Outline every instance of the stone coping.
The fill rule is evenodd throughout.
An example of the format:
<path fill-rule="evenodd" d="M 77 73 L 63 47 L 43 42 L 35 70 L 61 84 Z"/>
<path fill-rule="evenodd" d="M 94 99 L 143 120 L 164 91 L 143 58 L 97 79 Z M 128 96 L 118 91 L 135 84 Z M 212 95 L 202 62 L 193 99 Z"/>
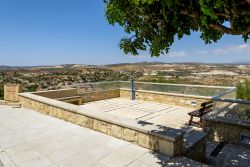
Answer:
<path fill-rule="evenodd" d="M 191 95 L 183 94 L 174 93 L 160 92 L 156 91 L 140 90 L 135 90 L 135 92 L 149 93 L 156 94 L 170 95 L 173 96 L 188 97 L 194 98 L 207 99 L 209 100 L 213 98 L 212 97 L 206 96 Z M 120 88 L 120 90 L 130 91 L 131 89 Z"/>
<path fill-rule="evenodd" d="M 116 90 L 115 88 L 113 89 L 99 90 L 95 90 L 83 92 L 78 92 L 78 95 L 84 95 L 86 92 L 86 94 L 89 93 L 94 93 L 103 92 L 107 92 L 112 91 L 119 90 L 122 88 L 117 88 Z M 128 90 L 129 90 L 129 89 L 128 88 Z"/>
<path fill-rule="evenodd" d="M 245 127 L 250 128 L 250 122 L 245 120 L 237 119 L 231 119 L 226 117 L 220 116 L 219 115 L 219 114 L 224 111 L 221 111 L 217 110 L 217 111 L 215 110 L 203 116 L 202 119 L 206 121 L 210 121 L 215 122 L 224 123 L 232 125 L 241 127 Z"/>
<path fill-rule="evenodd" d="M 197 143 L 202 140 L 206 137 L 207 137 L 207 133 L 200 131 L 195 131 L 190 134 L 187 134 L 186 138 L 184 135 L 184 142 L 185 140 L 184 144 L 184 147 L 187 149 L 191 148 L 193 146 Z"/>
<path fill-rule="evenodd" d="M 76 88 L 66 88 L 64 89 L 50 90 L 46 90 L 33 92 L 29 92 L 29 94 L 36 94 L 43 93 L 52 92 L 50 93 L 55 92 L 68 90 L 76 90 Z"/>
<path fill-rule="evenodd" d="M 70 111 L 74 113 L 83 115 L 92 118 L 107 122 L 127 128 L 135 130 L 144 133 L 156 136 L 170 141 L 174 142 L 183 137 L 183 131 L 178 129 L 171 128 L 163 126 L 154 125 L 150 123 L 126 118 L 117 116 L 90 108 L 82 106 L 79 106 L 52 99 L 44 97 L 29 93 L 19 93 L 19 96 L 26 98 L 49 105 L 65 110 Z"/>
<path fill-rule="evenodd" d="M 76 98 L 77 99 L 82 97 L 80 96 L 71 96 L 67 97 L 57 98 L 57 100 L 62 100 L 75 99 Z"/>

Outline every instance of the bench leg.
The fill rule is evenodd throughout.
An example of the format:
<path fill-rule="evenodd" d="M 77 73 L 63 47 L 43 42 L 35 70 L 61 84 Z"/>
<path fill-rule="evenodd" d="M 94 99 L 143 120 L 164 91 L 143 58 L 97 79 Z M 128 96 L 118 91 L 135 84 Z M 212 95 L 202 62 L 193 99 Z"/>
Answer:
<path fill-rule="evenodd" d="M 202 126 L 202 120 L 200 116 L 199 126 Z"/>
<path fill-rule="evenodd" d="M 193 122 L 193 114 L 190 118 L 189 123 L 189 127 Z"/>

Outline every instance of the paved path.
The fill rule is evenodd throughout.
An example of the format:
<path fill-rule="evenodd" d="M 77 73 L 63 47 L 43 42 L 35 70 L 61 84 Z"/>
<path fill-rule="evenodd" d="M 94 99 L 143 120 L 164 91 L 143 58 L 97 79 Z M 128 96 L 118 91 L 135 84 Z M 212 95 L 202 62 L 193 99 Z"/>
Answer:
<path fill-rule="evenodd" d="M 183 157 L 170 158 L 133 144 L 77 125 L 45 115 L 39 113 L 29 109 L 21 108 L 15 108 L 0 105 L 0 167 L 80 167 L 120 167 L 124 166 L 135 167 L 154 167 L 161 166 L 186 167 L 195 166 L 197 167 L 206 165 L 200 163 Z"/>
<path fill-rule="evenodd" d="M 154 153 L 149 150 L 133 144 L 112 137 L 71 123 L 38 113 L 28 109 L 22 108 L 13 108 L 0 105 L 0 155 L 5 163 L 11 163 L 19 167 L 70 167 L 105 166 L 109 167 L 128 166 L 161 166 L 170 158 Z"/>

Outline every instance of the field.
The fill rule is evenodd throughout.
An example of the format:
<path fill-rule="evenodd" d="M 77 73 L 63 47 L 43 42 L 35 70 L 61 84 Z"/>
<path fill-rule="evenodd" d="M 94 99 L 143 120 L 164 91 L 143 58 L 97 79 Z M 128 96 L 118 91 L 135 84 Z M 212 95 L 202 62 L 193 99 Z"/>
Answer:
<path fill-rule="evenodd" d="M 169 64 L 157 62 L 154 63 L 144 62 L 143 63 L 125 64 L 116 64 L 99 66 L 87 65 L 77 65 L 73 64 L 67 65 L 50 66 L 30 67 L 12 67 L 0 66 L 0 98 L 3 96 L 2 91 L 3 87 L 2 85 L 6 83 L 20 83 L 24 85 L 24 91 L 49 90 L 73 87 L 80 83 L 101 81 L 124 80 L 129 80 L 133 77 L 137 81 L 155 82 L 168 83 L 177 83 L 192 84 L 207 85 L 230 86 L 235 86 L 240 82 L 250 79 L 250 65 L 228 64 L 200 64 L 196 63 L 190 64 Z"/>

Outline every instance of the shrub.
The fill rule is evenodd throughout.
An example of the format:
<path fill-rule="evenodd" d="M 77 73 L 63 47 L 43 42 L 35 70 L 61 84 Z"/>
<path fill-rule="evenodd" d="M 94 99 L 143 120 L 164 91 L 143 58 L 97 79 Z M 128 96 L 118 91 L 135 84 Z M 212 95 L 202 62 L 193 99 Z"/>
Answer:
<path fill-rule="evenodd" d="M 4 97 L 4 85 L 2 84 L 0 84 L 0 99 L 1 101 Z"/>
<path fill-rule="evenodd" d="M 244 82 L 240 83 L 237 84 L 237 99 L 250 100 L 250 80 L 245 80 Z"/>

